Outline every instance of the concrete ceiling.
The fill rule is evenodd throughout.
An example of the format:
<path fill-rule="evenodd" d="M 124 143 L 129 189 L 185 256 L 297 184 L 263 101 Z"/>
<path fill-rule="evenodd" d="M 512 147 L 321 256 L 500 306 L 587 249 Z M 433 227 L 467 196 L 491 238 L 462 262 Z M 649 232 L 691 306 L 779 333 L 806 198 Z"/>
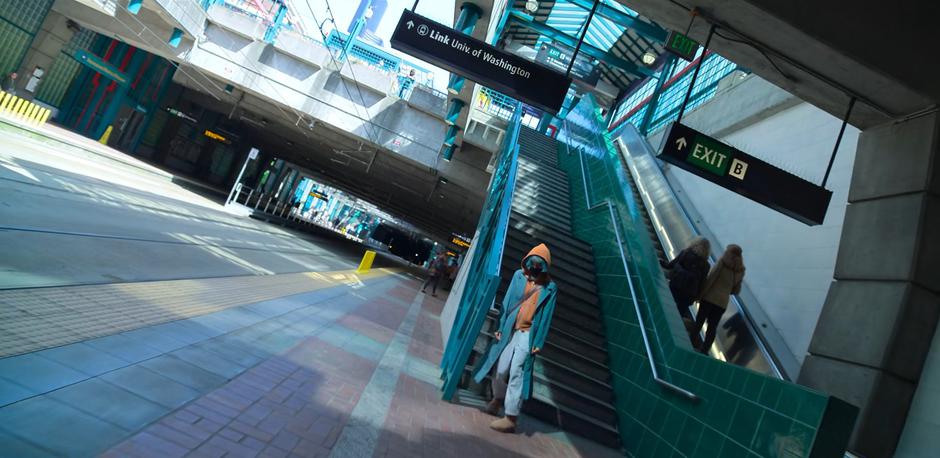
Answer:
<path fill-rule="evenodd" d="M 231 113 L 236 99 L 240 100 L 231 118 L 239 123 L 239 128 L 277 157 L 302 167 L 307 174 L 320 181 L 364 200 L 441 240 L 449 240 L 451 233 L 472 234 L 476 226 L 485 191 L 486 182 L 472 186 L 462 185 L 445 176 L 447 183 L 441 183 L 439 172 L 401 156 L 363 141 L 343 131 L 319 122 L 310 127 L 307 122 L 295 123 L 297 116 L 288 108 L 274 106 L 269 100 L 247 93 L 241 98 L 241 90 L 231 94 L 207 94 L 206 85 L 197 83 L 182 73 L 177 73 L 173 81 L 199 93 L 192 96 L 197 103 L 223 113 Z M 190 68 L 189 75 L 196 71 Z"/>
<path fill-rule="evenodd" d="M 669 29 L 684 31 L 691 20 L 690 11 L 695 8 L 701 12 L 689 35 L 704 43 L 711 22 L 719 25 L 719 35 L 714 36 L 710 47 L 723 56 L 751 70 L 765 79 L 840 118 L 844 116 L 851 96 L 859 99 L 850 121 L 855 127 L 864 128 L 907 116 L 935 106 L 940 99 L 940 86 L 936 77 L 940 66 L 930 45 L 939 41 L 940 29 L 935 23 L 940 15 L 940 2 L 928 0 L 896 0 L 892 2 L 865 0 L 617 0 L 621 3 Z"/>

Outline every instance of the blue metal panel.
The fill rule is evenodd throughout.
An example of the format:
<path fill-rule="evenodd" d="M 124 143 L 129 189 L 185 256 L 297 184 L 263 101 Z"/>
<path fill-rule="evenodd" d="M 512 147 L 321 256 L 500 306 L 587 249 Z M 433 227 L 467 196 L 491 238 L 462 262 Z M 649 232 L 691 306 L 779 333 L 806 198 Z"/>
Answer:
<path fill-rule="evenodd" d="M 664 43 L 668 35 L 668 31 L 657 26 L 643 21 L 639 18 L 637 13 L 617 3 L 604 0 L 599 5 L 595 14 L 605 18 L 609 19 L 615 23 L 634 30 L 637 34 L 655 42 Z M 557 9 L 559 4 L 569 3 L 579 6 L 584 12 L 581 18 L 586 18 L 588 12 L 591 8 L 593 4 L 593 0 L 563 0 L 555 4 Z"/>
<path fill-rule="evenodd" d="M 645 67 L 637 65 L 632 62 L 620 58 L 609 52 L 599 48 L 589 43 L 587 41 L 581 45 L 581 52 L 596 59 L 606 63 L 611 66 L 618 68 L 628 73 L 642 77 L 653 76 L 655 72 Z M 558 42 L 573 48 L 577 47 L 578 39 L 571 35 L 563 31 L 539 22 L 534 21 L 532 17 L 518 11 L 512 11 L 508 19 Z"/>

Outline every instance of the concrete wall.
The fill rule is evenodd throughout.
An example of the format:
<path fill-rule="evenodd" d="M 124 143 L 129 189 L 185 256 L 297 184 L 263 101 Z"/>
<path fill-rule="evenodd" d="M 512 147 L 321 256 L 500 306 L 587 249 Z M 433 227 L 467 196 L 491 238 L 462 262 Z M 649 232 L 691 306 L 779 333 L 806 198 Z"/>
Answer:
<path fill-rule="evenodd" d="M 935 333 L 912 403 L 896 453 L 896 458 L 917 458 L 935 455 L 940 449 L 940 412 L 936 409 L 940 404 L 940 334 Z"/>
<path fill-rule="evenodd" d="M 71 39 L 74 33 L 66 27 L 67 18 L 55 11 L 50 10 L 25 57 L 18 71 L 17 88 L 18 86 L 20 96 L 34 97 L 36 93 L 28 93 L 23 89 L 31 77 L 34 68 L 38 66 L 45 70 L 44 77 L 48 77 L 54 61 L 61 51 L 64 45 Z"/>
<path fill-rule="evenodd" d="M 841 233 L 859 130 L 850 126 L 847 130 L 827 185 L 834 193 L 825 222 L 822 226 L 810 227 L 682 170 L 667 166 L 666 176 L 694 207 L 722 247 L 735 242 L 742 246 L 747 267 L 746 286 L 757 298 L 760 306 L 799 362 L 803 361 L 832 279 Z M 759 158 L 816 183 L 821 182 L 842 121 L 798 99 L 754 75 L 729 88 L 687 115 L 683 122 Z M 650 138 L 655 148 L 660 144 L 662 131 Z"/>
<path fill-rule="evenodd" d="M 438 168 L 438 158 L 446 127 L 442 118 L 431 110 L 415 108 L 391 94 L 396 80 L 395 75 L 379 71 L 363 63 L 351 61 L 339 72 L 328 50 L 320 44 L 286 33 L 279 37 L 277 46 L 259 40 L 260 31 L 243 24 L 244 17 L 219 6 L 210 9 L 205 38 L 186 58 L 191 65 L 229 81 L 258 97 L 276 104 L 297 115 L 305 115 L 356 135 L 369 142 L 386 148 L 428 168 Z"/>

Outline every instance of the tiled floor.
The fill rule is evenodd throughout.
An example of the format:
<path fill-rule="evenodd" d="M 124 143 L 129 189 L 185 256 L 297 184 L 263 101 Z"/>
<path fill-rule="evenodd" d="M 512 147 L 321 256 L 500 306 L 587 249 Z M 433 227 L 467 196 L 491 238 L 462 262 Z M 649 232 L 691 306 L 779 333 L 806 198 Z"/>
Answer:
<path fill-rule="evenodd" d="M 156 324 L 205 315 L 248 303 L 263 301 L 351 282 L 358 282 L 377 274 L 355 275 L 352 271 L 327 273 L 304 273 L 263 276 L 230 277 L 63 287 L 0 290 L 0 357 L 21 354 L 82 341 L 96 348 L 122 348 L 126 339 L 136 340 L 141 338 L 159 346 L 162 334 L 152 332 L 148 327 Z M 223 321 L 225 326 L 239 324 L 236 320 L 214 315 L 206 318 L 208 327 L 214 327 L 210 320 Z M 141 328 L 137 336 L 132 333 L 117 334 Z"/>
<path fill-rule="evenodd" d="M 140 333 L 115 339 L 100 338 L 0 360 L 0 394 L 9 401 L 0 410 L 0 456 L 46 456 L 51 454 L 161 457 L 186 456 L 524 456 L 616 456 L 614 452 L 525 417 L 521 434 L 501 435 L 487 429 L 491 418 L 470 405 L 440 401 L 438 362 L 441 354 L 441 336 L 438 318 L 444 302 L 418 293 L 418 281 L 389 274 L 354 286 L 342 285 L 310 293 L 229 308 L 192 318 L 143 328 Z"/>

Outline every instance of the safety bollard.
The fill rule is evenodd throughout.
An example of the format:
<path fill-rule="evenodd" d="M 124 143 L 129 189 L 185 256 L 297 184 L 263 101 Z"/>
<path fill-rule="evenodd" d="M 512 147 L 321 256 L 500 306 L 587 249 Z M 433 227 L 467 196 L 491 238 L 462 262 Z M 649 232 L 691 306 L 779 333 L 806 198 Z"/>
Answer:
<path fill-rule="evenodd" d="M 356 271 L 356 273 L 363 274 L 369 272 L 373 263 L 374 259 L 376 255 L 376 252 L 371 250 L 367 250 L 364 255 L 362 260 L 359 266 Z"/>

